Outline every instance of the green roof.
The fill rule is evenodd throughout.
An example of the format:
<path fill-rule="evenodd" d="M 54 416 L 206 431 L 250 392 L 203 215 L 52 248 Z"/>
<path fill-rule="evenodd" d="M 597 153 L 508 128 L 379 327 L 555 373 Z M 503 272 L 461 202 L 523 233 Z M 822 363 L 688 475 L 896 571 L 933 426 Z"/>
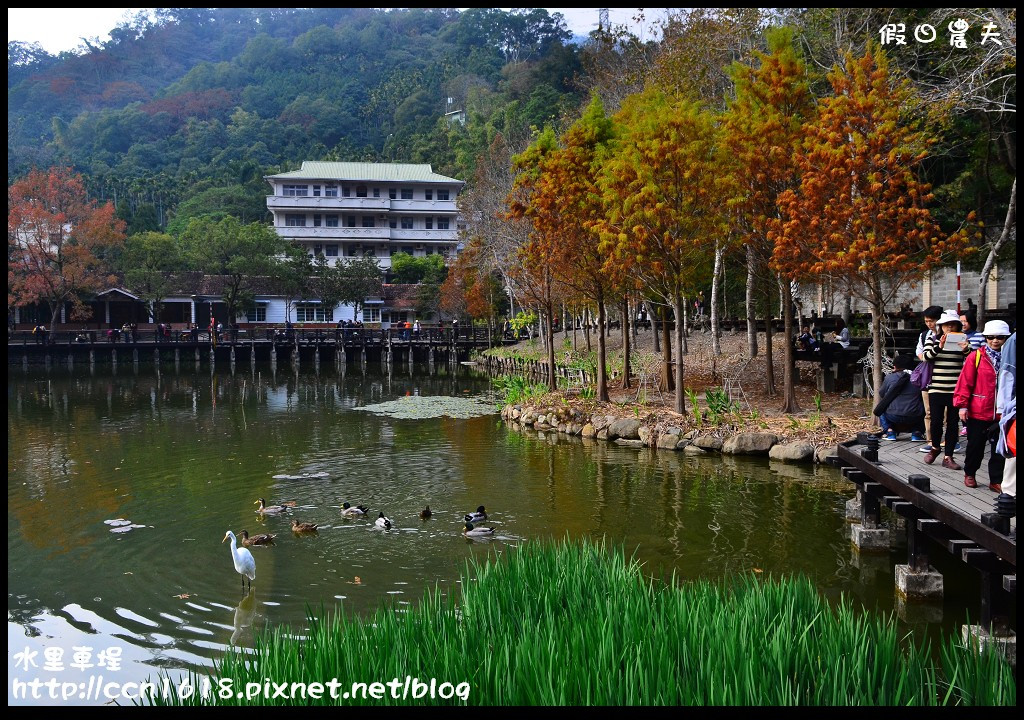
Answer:
<path fill-rule="evenodd" d="M 361 162 L 343 162 L 303 161 L 301 170 L 266 176 L 269 179 L 335 180 L 391 182 L 408 182 L 465 183 L 460 180 L 434 173 L 430 164 L 375 163 Z"/>

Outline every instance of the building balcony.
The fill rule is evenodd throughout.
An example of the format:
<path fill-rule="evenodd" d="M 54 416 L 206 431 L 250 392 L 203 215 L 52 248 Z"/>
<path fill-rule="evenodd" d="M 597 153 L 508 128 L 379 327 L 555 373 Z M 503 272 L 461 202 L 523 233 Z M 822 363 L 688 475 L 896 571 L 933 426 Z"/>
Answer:
<path fill-rule="evenodd" d="M 421 243 L 428 242 L 456 242 L 458 239 L 458 231 L 453 229 L 445 230 L 405 229 L 390 229 L 390 239 L 396 241 Z"/>
<path fill-rule="evenodd" d="M 272 211 L 307 210 L 315 212 L 320 211 L 326 212 L 331 211 L 357 211 L 383 213 L 388 211 L 393 201 L 386 198 L 321 197 L 303 196 L 285 196 L 274 195 L 266 197 L 267 207 Z"/>
<path fill-rule="evenodd" d="M 316 227 L 274 226 L 275 231 L 284 238 L 298 240 L 346 241 L 371 240 L 388 240 L 393 230 L 388 227 L 367 228 L 363 227 Z"/>
<path fill-rule="evenodd" d="M 440 200 L 404 200 L 396 199 L 390 201 L 390 208 L 391 212 L 433 214 L 440 214 L 457 213 L 458 209 L 455 200 L 444 201 Z"/>

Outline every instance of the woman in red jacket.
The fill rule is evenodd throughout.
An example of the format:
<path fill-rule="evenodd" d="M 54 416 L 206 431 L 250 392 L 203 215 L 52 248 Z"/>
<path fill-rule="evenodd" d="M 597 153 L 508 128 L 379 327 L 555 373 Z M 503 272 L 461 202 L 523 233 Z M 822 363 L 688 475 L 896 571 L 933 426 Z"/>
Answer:
<path fill-rule="evenodd" d="M 966 422 L 967 430 L 967 446 L 964 463 L 965 485 L 972 488 L 977 487 L 975 475 L 983 460 L 986 444 L 991 445 L 989 465 L 989 489 L 998 492 L 1003 472 L 1004 458 L 995 451 L 996 434 L 989 431 L 997 418 L 995 406 L 997 379 L 1000 367 L 1000 351 L 1009 333 L 1009 326 L 1004 321 L 989 321 L 984 327 L 985 346 L 970 353 L 966 359 L 954 392 L 953 405 L 959 409 L 960 419 Z"/>

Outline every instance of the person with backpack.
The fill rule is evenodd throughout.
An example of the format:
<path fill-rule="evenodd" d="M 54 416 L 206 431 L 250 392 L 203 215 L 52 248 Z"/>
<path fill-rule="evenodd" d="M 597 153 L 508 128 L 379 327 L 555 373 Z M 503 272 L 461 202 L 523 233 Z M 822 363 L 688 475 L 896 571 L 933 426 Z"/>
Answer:
<path fill-rule="evenodd" d="M 1001 364 L 997 386 L 996 410 L 999 417 L 999 437 L 996 450 L 1005 460 L 1000 492 L 995 501 L 995 508 L 1000 516 L 1015 517 L 1016 475 L 1016 335 L 1014 331 L 1005 342 L 1001 351 Z"/>
<path fill-rule="evenodd" d="M 944 449 L 943 468 L 961 470 L 961 466 L 954 460 L 953 455 L 958 435 L 958 418 L 953 404 L 954 392 L 961 373 L 969 346 L 965 338 L 958 344 L 946 342 L 952 333 L 960 333 L 962 326 L 958 313 L 947 311 L 941 315 L 936 324 L 940 334 L 929 339 L 923 352 L 924 360 L 932 363 L 932 375 L 928 390 L 931 413 L 931 426 L 932 450 L 925 455 L 924 462 L 931 465 L 938 456 L 940 449 Z M 939 439 L 943 439 L 943 448 L 934 445 Z"/>
<path fill-rule="evenodd" d="M 982 333 L 985 338 L 986 346 L 970 352 L 964 364 L 954 392 L 953 404 L 959 411 L 960 419 L 967 424 L 967 447 L 964 461 L 965 487 L 977 488 L 976 473 L 981 466 L 987 444 L 992 447 L 988 466 L 989 474 L 989 489 L 999 493 L 1005 459 L 996 450 L 997 433 L 993 432 L 993 425 L 997 418 L 996 405 L 996 391 L 1001 362 L 1001 350 L 1010 333 L 1007 323 L 996 320 L 987 322 Z"/>
<path fill-rule="evenodd" d="M 901 431 L 912 433 L 911 441 L 924 441 L 925 426 L 924 421 L 924 409 L 920 390 L 910 382 L 910 369 L 914 359 L 904 355 L 897 355 L 894 361 L 894 371 L 884 379 L 879 396 L 881 398 L 873 413 L 878 416 L 884 439 L 895 441 Z"/>

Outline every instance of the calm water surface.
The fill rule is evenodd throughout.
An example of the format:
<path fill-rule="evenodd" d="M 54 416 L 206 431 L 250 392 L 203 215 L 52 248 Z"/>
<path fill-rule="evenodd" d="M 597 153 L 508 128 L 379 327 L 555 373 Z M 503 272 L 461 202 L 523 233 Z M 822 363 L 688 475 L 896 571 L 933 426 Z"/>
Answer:
<path fill-rule="evenodd" d="M 122 648 L 122 668 L 107 679 L 140 680 L 162 671 L 207 666 L 230 644 L 252 647 L 256 631 L 284 624 L 302 632 L 308 607 L 369 613 L 388 601 L 401 611 L 436 584 L 452 590 L 466 561 L 535 538 L 605 537 L 636 553 L 654 575 L 675 571 L 680 578 L 720 578 L 737 572 L 806 573 L 829 598 L 845 593 L 870 609 L 894 610 L 892 563 L 902 555 L 858 557 L 849 544 L 842 510 L 853 489 L 831 468 L 792 467 L 761 460 L 698 458 L 509 430 L 495 413 L 470 419 L 396 419 L 355 408 L 409 395 L 490 398 L 488 379 L 467 369 L 385 373 L 379 368 L 272 373 L 269 367 L 231 374 L 165 366 L 159 374 L 150 367 L 26 373 L 8 369 L 8 593 L 9 677 L 76 680 L 98 671 L 67 668 L 76 647 L 90 647 L 94 656 L 108 647 Z M 976 591 L 964 570 L 955 564 L 939 567 L 946 575 L 946 601 L 906 615 L 915 633 L 955 629 L 976 602 Z M 252 594 L 244 597 L 224 533 L 277 533 L 275 546 L 253 548 L 258 572 Z M 483 503 L 496 530 L 495 538 L 472 542 L 461 535 L 461 516 Z M 287 516 L 261 518 L 254 510 L 257 497 L 297 504 Z M 369 520 L 343 520 L 338 507 L 346 501 L 371 507 Z M 65 671 L 43 669 L 45 649 L 63 647 Z M 16 669 L 11 656 L 26 649 L 38 651 L 38 668 Z M 296 536 L 290 531 L 291 517 L 321 524 L 316 535 Z M 396 524 L 384 533 L 371 524 L 382 509 Z M 139 526 L 120 533 L 103 521 L 117 519 Z M 428 503 L 435 515 L 425 522 L 417 514 Z"/>

